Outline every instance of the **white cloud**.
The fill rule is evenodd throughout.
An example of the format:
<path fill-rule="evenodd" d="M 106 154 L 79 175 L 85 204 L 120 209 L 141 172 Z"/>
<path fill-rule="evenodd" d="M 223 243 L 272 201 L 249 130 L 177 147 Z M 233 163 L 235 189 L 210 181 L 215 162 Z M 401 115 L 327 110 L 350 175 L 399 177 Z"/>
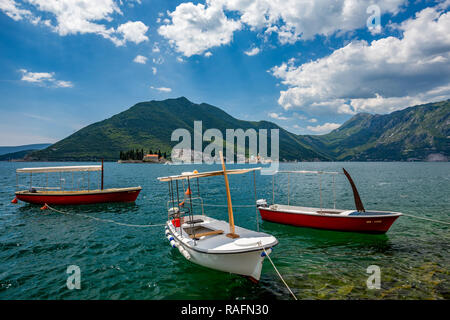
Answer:
<path fill-rule="evenodd" d="M 157 53 L 161 52 L 160 51 L 160 47 L 159 49 L 158 43 L 154 43 L 152 50 L 152 52 Z"/>
<path fill-rule="evenodd" d="M 129 21 L 121 25 L 116 29 L 113 27 L 108 27 L 105 23 L 112 23 L 114 15 L 123 15 L 117 3 L 113 0 L 27 0 L 28 3 L 36 9 L 35 14 L 28 10 L 20 9 L 14 0 L 0 0 L 0 10 L 15 20 L 20 20 L 25 18 L 34 25 L 41 23 L 60 35 L 63 36 L 88 33 L 97 34 L 112 41 L 117 46 L 122 46 L 128 41 L 138 43 L 149 40 L 145 35 L 148 29 L 148 27 L 140 21 L 133 22 Z M 43 14 L 50 18 L 43 20 L 38 14 Z"/>
<path fill-rule="evenodd" d="M 153 58 L 152 60 L 154 64 L 162 64 L 164 63 L 164 59 L 163 57 L 159 57 L 157 58 Z"/>
<path fill-rule="evenodd" d="M 273 33 L 278 35 L 279 43 L 293 43 L 299 40 L 311 40 L 317 35 L 329 36 L 338 33 L 342 33 L 365 27 L 368 16 L 366 10 L 370 3 L 365 0 L 345 0 L 331 2 L 327 0 L 206 0 L 204 4 L 195 5 L 191 2 L 183 3 L 177 6 L 173 12 L 167 12 L 172 20 L 164 19 L 164 25 L 159 27 L 158 32 L 163 36 L 168 39 L 170 44 L 175 46 L 176 50 L 188 57 L 196 54 L 200 54 L 211 48 L 227 44 L 232 41 L 234 32 L 240 30 L 245 26 L 254 31 L 260 32 L 267 36 Z M 382 14 L 387 13 L 396 14 L 407 0 L 378 0 L 377 4 Z"/>
<path fill-rule="evenodd" d="M 142 43 L 140 42 L 148 41 L 148 37 L 145 35 L 148 30 L 148 28 L 145 24 L 140 21 L 137 21 L 133 22 L 129 21 L 117 27 L 117 33 L 121 34 L 123 39 L 118 43 L 124 44 L 127 41 L 133 42 L 137 44 Z"/>
<path fill-rule="evenodd" d="M 434 8 L 428 8 L 417 13 L 416 17 L 405 21 L 399 25 L 393 26 L 403 33 L 402 38 L 388 37 L 373 41 L 369 43 L 365 41 L 354 41 L 335 51 L 329 56 L 297 66 L 292 61 L 273 68 L 269 71 L 276 77 L 282 79 L 282 83 L 289 88 L 280 92 L 279 104 L 285 109 L 297 108 L 310 112 L 318 112 L 323 111 L 347 114 L 364 111 L 384 113 L 403 108 L 411 104 L 449 98 L 450 66 L 450 12 L 443 13 Z"/>
<path fill-rule="evenodd" d="M 54 78 L 54 72 L 31 72 L 25 69 L 21 69 L 19 70 L 22 74 L 21 80 L 27 82 L 38 84 L 51 86 L 56 87 L 62 87 L 64 88 L 73 87 L 73 83 L 69 81 L 58 80 Z"/>
<path fill-rule="evenodd" d="M 22 72 L 22 76 L 21 81 L 40 83 L 41 82 L 53 80 L 54 73 L 42 72 L 30 72 L 25 69 L 21 69 L 18 71 Z"/>
<path fill-rule="evenodd" d="M 260 51 L 261 50 L 257 47 L 255 47 L 246 51 L 244 51 L 245 54 L 249 56 L 253 56 L 258 54 Z"/>
<path fill-rule="evenodd" d="M 209 52 L 207 52 L 203 55 L 208 58 L 212 56 L 212 53 L 208 51 Z"/>
<path fill-rule="evenodd" d="M 69 81 L 58 80 L 54 82 L 55 84 L 55 86 L 65 88 L 73 87 L 73 83 Z"/>
<path fill-rule="evenodd" d="M 29 17 L 33 15 L 32 14 L 29 10 L 19 8 L 17 3 L 13 0 L 0 0 L 0 11 L 2 11 L 11 18 L 16 21 L 21 20 L 25 17 Z"/>
<path fill-rule="evenodd" d="M 276 113 L 269 113 L 268 116 L 273 119 L 282 120 L 288 120 L 288 118 Z"/>
<path fill-rule="evenodd" d="M 307 126 L 307 129 L 315 133 L 322 134 L 327 133 L 341 126 L 340 124 L 334 123 L 326 123 L 322 125 L 312 126 Z"/>
<path fill-rule="evenodd" d="M 293 43 L 301 39 L 306 40 L 312 39 L 317 35 L 329 36 L 338 32 L 345 32 L 360 28 L 366 25 L 368 1 L 362 0 L 346 0 L 329 2 L 329 0 L 256 0 L 252 1 L 244 0 L 234 0 L 230 1 L 222 0 L 227 9 L 233 11 L 238 11 L 241 15 L 241 21 L 255 30 L 265 29 L 266 34 L 277 33 L 280 43 Z M 380 0 L 376 2 L 380 8 L 382 13 L 390 12 L 396 14 L 405 0 Z"/>
<path fill-rule="evenodd" d="M 144 56 L 140 55 L 137 55 L 134 59 L 133 61 L 136 63 L 142 64 L 146 64 L 148 58 Z"/>
<path fill-rule="evenodd" d="M 158 28 L 159 34 L 168 39 L 170 44 L 179 52 L 188 57 L 205 52 L 210 48 L 224 45 L 230 43 L 233 37 L 233 33 L 241 28 L 241 22 L 227 18 L 222 8 L 222 4 L 217 1 L 207 1 L 207 5 L 199 4 L 195 5 L 191 2 L 179 4 L 174 11 L 169 14 L 171 20 L 171 24 L 167 23 Z"/>
<path fill-rule="evenodd" d="M 150 86 L 150 88 L 158 91 L 168 93 L 172 91 L 172 89 L 171 88 L 163 87 L 156 87 Z"/>
<path fill-rule="evenodd" d="M 152 72 L 155 76 L 157 73 L 157 68 L 156 67 L 152 67 Z"/>

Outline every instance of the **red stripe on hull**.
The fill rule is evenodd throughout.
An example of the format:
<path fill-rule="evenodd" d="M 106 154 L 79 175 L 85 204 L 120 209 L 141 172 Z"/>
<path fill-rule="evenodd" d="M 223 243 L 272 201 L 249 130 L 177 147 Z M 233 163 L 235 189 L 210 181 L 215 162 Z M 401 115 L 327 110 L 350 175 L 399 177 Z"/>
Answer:
<path fill-rule="evenodd" d="M 388 217 L 334 217 L 322 215 L 316 215 L 297 213 L 289 213 L 277 211 L 264 210 L 263 208 L 259 208 L 260 213 L 263 220 L 278 223 L 302 227 L 306 227 L 329 230 L 340 231 L 360 232 L 367 233 L 386 233 L 398 216 Z"/>
<path fill-rule="evenodd" d="M 34 204 L 42 204 L 46 203 L 50 205 L 70 205 L 93 204 L 99 203 L 122 202 L 134 202 L 137 198 L 141 190 L 127 190 L 129 191 L 114 192 L 106 193 L 108 192 L 87 194 L 73 195 L 32 195 L 16 194 L 17 199 L 26 202 Z"/>

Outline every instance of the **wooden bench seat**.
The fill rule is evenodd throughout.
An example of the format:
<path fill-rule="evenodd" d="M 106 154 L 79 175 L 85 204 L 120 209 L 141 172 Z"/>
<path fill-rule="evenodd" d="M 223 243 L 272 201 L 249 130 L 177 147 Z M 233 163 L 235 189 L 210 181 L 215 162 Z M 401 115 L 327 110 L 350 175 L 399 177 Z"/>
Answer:
<path fill-rule="evenodd" d="M 190 238 L 199 238 L 203 236 L 207 236 L 221 234 L 225 231 L 221 230 L 215 230 L 213 231 L 205 232 L 196 234 L 194 235 L 195 234 L 190 235 Z"/>

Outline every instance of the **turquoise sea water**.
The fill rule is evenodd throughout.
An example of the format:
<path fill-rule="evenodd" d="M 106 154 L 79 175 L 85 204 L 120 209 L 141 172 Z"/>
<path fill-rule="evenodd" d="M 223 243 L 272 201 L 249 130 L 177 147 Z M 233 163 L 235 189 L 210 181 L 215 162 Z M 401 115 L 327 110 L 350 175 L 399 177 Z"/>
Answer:
<path fill-rule="evenodd" d="M 16 182 L 15 169 L 21 167 L 67 165 L 71 163 L 17 163 L 1 162 L 0 168 L 0 299 L 269 299 L 290 299 L 290 295 L 267 260 L 264 265 L 260 283 L 255 284 L 241 277 L 204 268 L 189 262 L 176 250 L 169 246 L 163 227 L 141 228 L 123 226 L 74 215 L 78 213 L 129 224 L 163 224 L 167 216 L 168 185 L 157 181 L 155 177 L 170 175 L 192 170 L 207 171 L 220 168 L 203 165 L 181 166 L 105 163 L 105 187 L 123 187 L 141 185 L 143 189 L 135 204 L 108 204 L 57 208 L 71 214 L 66 215 L 23 203 L 11 204 Z M 273 261 L 294 293 L 301 299 L 450 299 L 449 266 L 449 226 L 402 216 L 394 224 L 386 235 L 370 235 L 299 228 L 258 221 L 260 230 L 278 237 L 279 244 L 271 255 Z M 357 186 L 366 209 L 390 210 L 450 222 L 450 163 L 298 163 L 281 165 L 282 169 L 297 170 L 340 170 L 343 166 L 350 172 Z M 290 176 L 290 199 L 292 205 L 319 206 L 318 177 L 309 175 Z M 231 193 L 234 206 L 254 204 L 253 174 L 230 176 Z M 200 192 L 206 204 L 226 204 L 223 177 L 214 177 L 200 180 Z M 342 175 L 336 179 L 337 208 L 354 209 L 351 187 Z M 235 207 L 235 224 L 256 230 L 256 208 Z M 258 174 L 256 176 L 258 198 L 272 199 L 272 177 Z M 81 268 L 81 290 L 69 290 L 66 285 L 67 269 L 72 264 Z M 381 289 L 367 289 L 366 281 L 370 275 L 366 272 L 369 265 L 378 265 L 381 271 Z M 279 175 L 275 182 L 275 202 L 287 203 L 287 176 Z M 324 204 L 333 207 L 333 194 L 330 176 L 322 179 Z M 207 215 L 226 220 L 226 208 L 205 206 Z M 45 185 L 45 175 L 33 177 L 33 185 Z M 87 176 L 74 176 L 74 184 L 86 184 Z M 64 176 L 66 188 L 72 186 L 72 174 Z M 90 178 L 92 188 L 98 177 L 93 173 Z M 227 168 L 246 167 L 243 165 L 234 165 Z M 24 176 L 18 183 L 27 183 Z"/>

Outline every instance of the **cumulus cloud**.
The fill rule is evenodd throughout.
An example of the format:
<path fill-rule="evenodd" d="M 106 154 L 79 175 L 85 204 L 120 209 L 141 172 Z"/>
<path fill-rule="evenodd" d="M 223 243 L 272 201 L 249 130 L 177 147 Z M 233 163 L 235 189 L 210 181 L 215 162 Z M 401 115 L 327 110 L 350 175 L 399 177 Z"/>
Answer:
<path fill-rule="evenodd" d="M 55 82 L 55 86 L 57 87 L 61 87 L 66 88 L 73 87 L 73 83 L 69 81 L 57 80 Z"/>
<path fill-rule="evenodd" d="M 142 64 L 146 64 L 148 58 L 144 56 L 140 55 L 137 55 L 134 59 L 133 61 L 136 63 Z"/>
<path fill-rule="evenodd" d="M 288 120 L 288 118 L 276 113 L 272 113 L 274 112 L 270 113 L 269 112 L 268 116 L 273 119 L 282 120 Z"/>
<path fill-rule="evenodd" d="M 391 36 L 370 42 L 363 41 L 353 41 L 328 56 L 298 66 L 292 61 L 273 67 L 270 71 L 272 75 L 280 79 L 288 88 L 280 92 L 279 103 L 285 110 L 298 108 L 309 112 L 324 111 L 347 114 L 364 111 L 371 112 L 389 112 L 414 104 L 449 98 L 450 94 L 450 29 L 450 13 L 441 11 L 437 8 L 427 8 L 417 13 L 413 18 L 393 27 L 403 33 L 401 38 Z"/>
<path fill-rule="evenodd" d="M 25 69 L 21 69 L 19 70 L 22 74 L 21 81 L 48 86 L 68 88 L 69 87 L 73 87 L 73 83 L 69 81 L 58 80 L 54 78 L 54 72 L 32 72 Z"/>
<path fill-rule="evenodd" d="M 20 8 L 17 3 L 13 0 L 0 0 L 0 11 L 2 11 L 11 18 L 16 21 L 21 20 L 26 17 L 28 17 L 32 16 L 32 14 L 29 10 L 23 9 Z"/>
<path fill-rule="evenodd" d="M 260 51 L 261 50 L 257 47 L 255 47 L 246 51 L 244 51 L 245 54 L 249 56 L 253 56 L 258 54 Z"/>
<path fill-rule="evenodd" d="M 129 21 L 120 25 L 117 29 L 117 34 L 120 34 L 122 39 L 116 41 L 119 45 L 123 45 L 128 41 L 138 44 L 145 41 L 148 41 L 148 37 L 145 35 L 148 30 L 148 28 L 145 24 L 140 21 L 133 22 Z"/>
<path fill-rule="evenodd" d="M 171 88 L 163 87 L 156 87 L 150 86 L 150 88 L 158 91 L 168 93 L 172 91 L 172 89 Z"/>
<path fill-rule="evenodd" d="M 148 31 L 148 27 L 140 21 L 129 21 L 115 28 L 106 26 L 105 22 L 112 23 L 114 15 L 124 15 L 114 0 L 26 0 L 30 5 L 36 9 L 34 13 L 29 10 L 21 9 L 15 0 L 0 0 L 0 10 L 15 20 L 21 20 L 25 18 L 33 24 L 37 24 L 41 23 L 60 35 L 63 36 L 88 33 L 97 34 L 112 41 L 117 46 L 121 46 L 128 42 L 140 43 L 149 39 L 144 35 Z M 41 14 L 51 18 L 43 20 Z"/>
<path fill-rule="evenodd" d="M 222 8 L 222 4 L 217 1 L 207 1 L 207 5 L 199 4 L 195 5 L 191 2 L 183 3 L 176 7 L 175 11 L 168 13 L 171 19 L 168 24 L 163 25 L 158 28 L 158 33 L 169 40 L 169 43 L 174 46 L 177 51 L 188 57 L 195 55 L 201 54 L 211 48 L 227 44 L 231 42 L 233 37 L 233 33 L 241 28 L 241 22 L 227 18 Z"/>
<path fill-rule="evenodd" d="M 159 64 L 159 65 L 164 63 L 164 58 L 162 57 L 157 57 L 159 58 L 154 58 L 152 59 L 153 63 L 158 64 Z"/>
<path fill-rule="evenodd" d="M 368 2 L 364 0 L 345 0 L 341 1 L 317 0 L 207 0 L 203 3 L 195 5 L 191 2 L 179 4 L 173 12 L 169 12 L 170 20 L 164 20 L 165 24 L 159 27 L 158 32 L 167 39 L 176 49 L 187 57 L 202 53 L 210 48 L 228 44 L 232 41 L 234 32 L 246 27 L 253 31 L 260 32 L 266 36 L 276 34 L 281 44 L 294 43 L 299 40 L 311 40 L 317 35 L 328 36 L 361 28 L 366 26 Z M 386 13 L 396 14 L 407 0 L 378 0 L 377 4 L 381 14 Z"/>
<path fill-rule="evenodd" d="M 338 32 L 345 32 L 360 28 L 366 25 L 368 2 L 363 0 L 347 0 L 330 2 L 329 0 L 256 0 L 252 1 L 244 0 L 222 0 L 226 9 L 239 12 L 241 15 L 241 21 L 255 30 L 259 29 L 263 29 L 266 34 L 277 33 L 280 43 L 293 43 L 301 39 L 306 40 L 312 39 L 317 35 L 329 36 Z M 396 14 L 405 0 L 378 0 L 377 5 L 382 13 L 390 12 Z"/>
<path fill-rule="evenodd" d="M 160 49 L 157 42 L 155 43 L 154 44 L 152 48 L 152 52 L 157 53 L 161 52 L 160 51 Z"/>
<path fill-rule="evenodd" d="M 312 126 L 307 126 L 307 129 L 315 133 L 322 134 L 327 133 L 340 127 L 342 125 L 335 123 L 326 123 L 322 125 Z"/>

